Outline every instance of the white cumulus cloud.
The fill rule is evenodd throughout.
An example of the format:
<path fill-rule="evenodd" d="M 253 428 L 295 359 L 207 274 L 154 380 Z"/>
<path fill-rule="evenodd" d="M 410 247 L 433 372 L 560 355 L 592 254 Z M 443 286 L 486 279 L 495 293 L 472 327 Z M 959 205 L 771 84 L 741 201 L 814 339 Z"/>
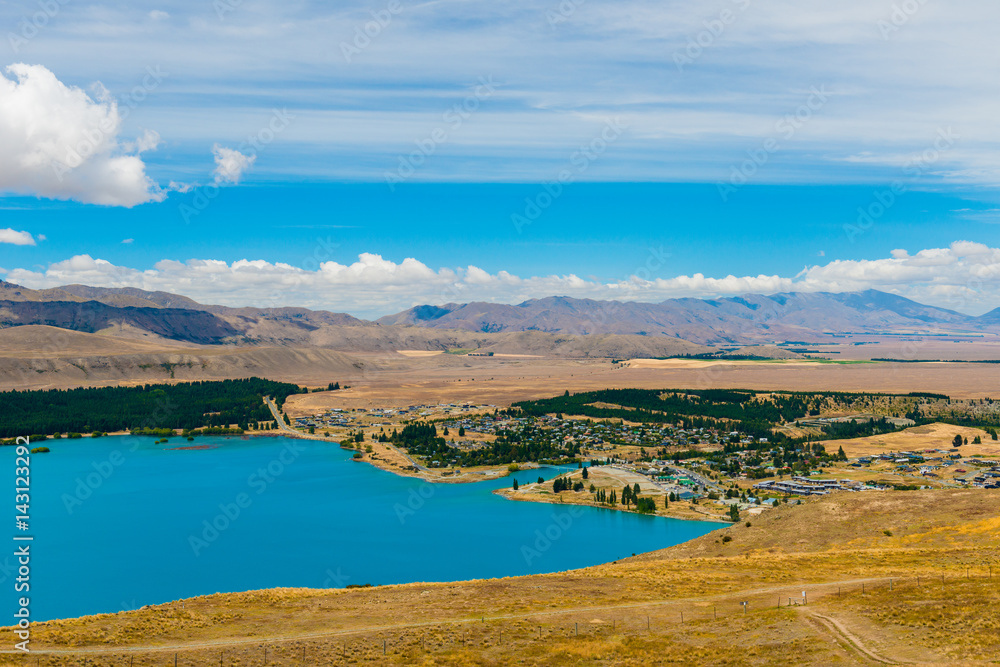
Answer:
<path fill-rule="evenodd" d="M 7 229 L 0 229 L 0 243 L 4 243 L 22 246 L 27 245 L 36 245 L 36 241 L 30 233 L 26 231 L 17 231 L 8 227 Z"/>
<path fill-rule="evenodd" d="M 150 130 L 133 142 L 119 139 L 122 121 L 117 104 L 102 86 L 96 85 L 96 100 L 80 88 L 64 85 L 47 67 L 19 63 L 7 67 L 0 80 L 0 191 L 104 205 L 130 207 L 150 201 L 161 201 L 166 195 L 148 176 L 140 154 L 155 147 L 160 138 Z"/>
<path fill-rule="evenodd" d="M 245 155 L 234 149 L 227 148 L 215 143 L 213 150 L 216 167 L 214 171 L 215 183 L 220 184 L 225 183 L 238 184 L 244 173 L 256 162 L 256 155 Z"/>
<path fill-rule="evenodd" d="M 162 260 L 149 270 L 133 269 L 83 255 L 49 265 L 46 270 L 12 269 L 6 279 L 35 289 L 75 283 L 109 287 L 134 287 L 179 293 L 205 303 L 239 306 L 299 306 L 349 312 L 364 317 L 376 317 L 420 304 L 479 301 L 510 303 L 550 296 L 654 302 L 677 297 L 710 297 L 749 293 L 883 290 L 930 304 L 976 315 L 995 308 L 1000 300 L 1000 249 L 960 240 L 946 248 L 926 249 L 912 254 L 897 250 L 889 257 L 867 260 L 838 260 L 806 268 L 794 276 L 773 275 L 709 277 L 700 273 L 651 280 L 634 275 L 612 282 L 589 281 L 574 274 L 522 277 L 501 270 L 494 274 L 474 266 L 434 269 L 411 257 L 397 263 L 376 254 L 362 253 L 354 263 L 324 262 L 311 271 L 286 263 L 244 259 L 230 263 L 215 259 Z"/>

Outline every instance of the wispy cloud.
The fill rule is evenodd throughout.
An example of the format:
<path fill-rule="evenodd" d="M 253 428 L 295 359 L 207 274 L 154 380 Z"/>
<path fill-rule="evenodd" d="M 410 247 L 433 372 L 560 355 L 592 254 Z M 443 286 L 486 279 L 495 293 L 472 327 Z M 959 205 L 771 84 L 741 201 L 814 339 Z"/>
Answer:
<path fill-rule="evenodd" d="M 195 171 L 207 145 L 240 145 L 270 108 L 290 108 L 298 118 L 255 168 L 261 176 L 377 179 L 440 122 L 443 112 L 467 96 L 479 77 L 491 74 L 504 85 L 419 171 L 420 180 L 534 180 L 546 178 L 609 117 L 621 116 L 631 130 L 585 178 L 595 180 L 718 180 L 770 135 L 777 120 L 796 109 L 811 86 L 826 86 L 831 100 L 759 173 L 755 182 L 874 182 L 899 169 L 900 161 L 924 149 L 940 127 L 953 126 L 964 141 L 922 178 L 933 183 L 1000 183 L 1000 127 L 995 122 L 1000 90 L 982 83 L 996 78 L 990 58 L 1000 4 L 979 0 L 925 3 L 886 38 L 882 23 L 892 20 L 893 4 L 858 0 L 799 0 L 695 2 L 640 0 L 574 3 L 574 10 L 555 24 L 546 17 L 562 6 L 551 0 L 516 0 L 500 3 L 437 2 L 406 4 L 363 53 L 346 62 L 337 45 L 351 41 L 379 6 L 355 0 L 330 5 L 313 0 L 291 3 L 265 0 L 238 4 L 222 18 L 202 7 L 167 1 L 156 14 L 122 5 L 67 4 L 31 54 L 76 81 L 91 81 L 96 71 L 112 90 L 127 91 L 139 75 L 136 63 L 165 63 L 172 75 L 161 94 L 143 104 L 142 121 L 170 141 L 177 164 L 159 165 L 178 180 Z M 671 57 L 697 43 L 726 7 L 738 15 L 680 72 Z M 15 26 L 29 5 L 0 5 L 0 20 Z"/>

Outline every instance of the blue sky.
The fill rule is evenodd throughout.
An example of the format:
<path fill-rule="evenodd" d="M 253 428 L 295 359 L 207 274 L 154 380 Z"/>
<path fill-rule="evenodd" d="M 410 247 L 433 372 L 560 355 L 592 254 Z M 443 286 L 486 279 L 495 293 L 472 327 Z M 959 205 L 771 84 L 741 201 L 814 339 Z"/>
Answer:
<path fill-rule="evenodd" d="M 178 291 L 204 301 L 242 305 L 306 305 L 375 316 L 420 303 L 479 299 L 509 302 L 551 294 L 647 300 L 756 291 L 882 289 L 971 313 L 999 306 L 997 115 L 1000 99 L 994 88 L 1000 56 L 993 46 L 1000 6 L 980 0 L 911 3 L 723 0 L 716 2 L 366 2 L 323 3 L 222 0 L 213 3 L 139 2 L 126 6 L 53 1 L 47 10 L 35 2 L 2 2 L 0 45 L 0 186 L 0 268 L 7 279 L 39 288 L 72 282 Z"/>

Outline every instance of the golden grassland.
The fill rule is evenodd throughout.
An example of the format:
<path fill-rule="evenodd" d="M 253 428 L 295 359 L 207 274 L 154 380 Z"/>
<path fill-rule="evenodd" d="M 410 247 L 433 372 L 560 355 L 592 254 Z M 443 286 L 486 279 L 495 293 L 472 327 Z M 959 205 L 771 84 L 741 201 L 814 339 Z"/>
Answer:
<path fill-rule="evenodd" d="M 690 664 L 713 665 L 994 664 L 1000 654 L 1000 493 L 981 490 L 843 493 L 779 508 L 676 547 L 586 569 L 557 574 L 453 583 L 413 584 L 346 590 L 281 589 L 208 596 L 125 612 L 38 624 L 34 628 L 32 655 L 0 654 L 1 665 L 173 665 L 212 665 L 342 665 L 613 665 Z M 3 631 L 11 647 L 13 634 Z"/>
<path fill-rule="evenodd" d="M 933 423 L 886 434 L 846 440 L 822 441 L 827 450 L 836 452 L 838 447 L 842 447 L 849 458 L 901 451 L 920 451 L 940 449 L 949 450 L 955 435 L 961 435 L 970 443 L 957 450 L 964 457 L 979 456 L 989 458 L 1000 458 L 1000 441 L 995 440 L 983 429 L 939 423 Z M 981 438 L 981 444 L 973 443 L 976 437 Z"/>

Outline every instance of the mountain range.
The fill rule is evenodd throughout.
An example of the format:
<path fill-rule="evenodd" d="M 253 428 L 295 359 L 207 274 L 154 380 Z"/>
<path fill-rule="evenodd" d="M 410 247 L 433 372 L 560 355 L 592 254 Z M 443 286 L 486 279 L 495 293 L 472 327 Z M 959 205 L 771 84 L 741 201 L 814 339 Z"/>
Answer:
<path fill-rule="evenodd" d="M 429 328 L 490 332 L 533 330 L 583 335 L 615 333 L 675 337 L 706 345 L 746 345 L 786 341 L 815 341 L 834 335 L 896 333 L 979 332 L 1000 330 L 1000 308 L 979 317 L 967 316 L 951 310 L 925 305 L 903 297 L 875 290 L 852 293 L 787 293 L 764 296 L 756 294 L 707 300 L 687 298 L 650 303 L 584 300 L 558 297 L 530 300 L 517 305 L 486 303 L 450 304 L 443 306 L 419 306 L 378 320 L 379 324 L 420 326 Z"/>
<path fill-rule="evenodd" d="M 1000 308 L 977 318 L 876 290 L 845 293 L 790 293 L 706 299 L 683 298 L 654 303 L 603 301 L 557 297 L 534 299 L 515 305 L 479 302 L 438 306 L 422 305 L 370 322 L 346 314 L 292 307 L 265 308 L 204 305 L 182 295 L 129 288 L 103 288 L 74 285 L 36 291 L 0 281 L 0 327 L 43 325 L 89 333 L 116 333 L 121 336 L 148 336 L 203 345 L 246 345 L 309 346 L 356 351 L 469 348 L 544 353 L 563 345 L 585 356 L 607 352 L 608 356 L 625 356 L 627 352 L 659 354 L 697 353 L 701 346 L 761 345 L 787 341 L 818 342 L 845 335 L 973 333 L 1000 333 Z"/>

